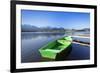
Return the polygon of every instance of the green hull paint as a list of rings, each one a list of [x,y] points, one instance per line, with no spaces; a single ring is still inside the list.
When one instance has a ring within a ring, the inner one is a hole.
[[[52,42],[51,42],[39,49],[39,51],[42,57],[46,58],[55,59],[57,55],[58,54],[65,50],[66,49],[67,50],[70,45],[71,47],[72,39],[71,37],[64,37],[62,38],[61,38]]]

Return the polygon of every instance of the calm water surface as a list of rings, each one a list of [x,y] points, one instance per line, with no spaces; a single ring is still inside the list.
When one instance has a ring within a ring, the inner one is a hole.
[[[43,59],[40,54],[39,51],[39,49],[49,42],[53,41],[66,35],[63,33],[44,33],[38,32],[40,33],[28,32],[22,32],[21,39],[22,39],[21,42],[21,62],[23,63],[34,62],[38,62],[42,61]],[[65,60],[83,60],[91,58],[90,57],[90,47],[89,46],[85,46],[77,44],[72,43],[74,44],[72,44],[72,49],[69,55],[67,56],[66,56]],[[89,42],[91,40],[87,39],[75,38],[72,39],[77,39],[83,41]],[[43,60],[45,61],[46,61],[48,60]]]

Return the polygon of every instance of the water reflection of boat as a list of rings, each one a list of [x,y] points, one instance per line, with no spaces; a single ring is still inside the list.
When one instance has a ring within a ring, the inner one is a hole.
[[[67,52],[70,48],[72,43],[72,38],[70,37],[64,37],[62,38],[61,38],[52,42],[48,43],[47,45],[42,47],[42,48],[39,49],[39,51],[42,57],[46,58],[55,59],[56,59],[57,55],[65,51],[66,50]]]

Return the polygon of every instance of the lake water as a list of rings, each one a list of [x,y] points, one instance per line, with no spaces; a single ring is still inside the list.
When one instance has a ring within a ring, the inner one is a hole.
[[[21,62],[23,63],[34,62],[49,61],[49,59],[43,59],[40,54],[39,51],[39,49],[45,45],[49,42],[53,41],[64,36],[67,36],[63,33],[45,33],[37,32],[39,33],[29,32],[22,32],[21,37]],[[72,49],[68,56],[65,57],[64,60],[85,60],[90,58],[90,47],[89,46],[85,46],[73,43],[72,45]],[[89,42],[89,39],[85,39],[85,40]],[[83,39],[78,38],[81,40]]]

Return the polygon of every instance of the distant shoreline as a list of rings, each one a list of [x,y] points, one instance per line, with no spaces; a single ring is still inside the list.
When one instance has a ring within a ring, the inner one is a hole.
[[[76,35],[69,35],[67,36],[77,37],[81,37],[86,38],[84,37],[89,38],[90,36],[90,34],[80,34]],[[29,32],[23,32],[21,33],[26,33],[30,32],[28,33],[42,33],[40,34],[45,33],[52,33],[50,34],[54,33],[58,33],[59,35],[59,33],[63,34],[67,34],[64,32],[31,32],[27,31]]]
[[[33,32],[31,31],[33,33],[66,33],[64,32]],[[30,31],[26,31],[29,32],[30,32]],[[24,32],[26,32],[25,30]],[[23,32],[23,31],[22,30],[22,32]]]

